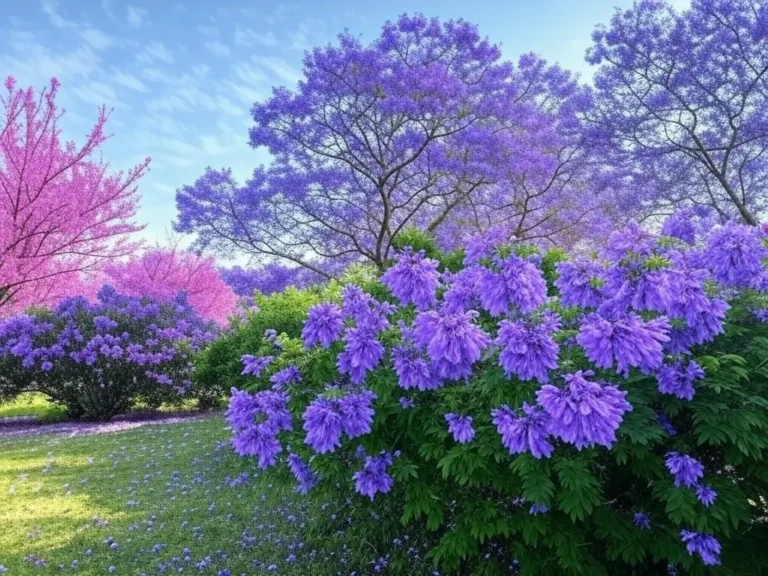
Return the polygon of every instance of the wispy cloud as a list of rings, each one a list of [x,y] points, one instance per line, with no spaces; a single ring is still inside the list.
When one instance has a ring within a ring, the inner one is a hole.
[[[42,9],[48,18],[52,25],[58,28],[67,28],[74,27],[76,23],[65,18],[58,13],[58,2],[54,0],[43,0],[42,5]]]
[[[146,45],[143,51],[136,55],[136,59],[140,62],[146,64],[150,64],[156,61],[160,61],[169,64],[173,64],[174,58],[172,53],[163,43],[155,41]]]
[[[86,28],[81,31],[81,35],[86,42],[93,48],[96,50],[103,50],[113,45],[114,41],[112,37],[101,31],[95,28]]]
[[[203,35],[211,37],[215,36],[219,34],[219,30],[217,27],[208,25],[199,25],[197,28]]]
[[[237,26],[235,32],[235,43],[240,46],[248,47],[252,47],[259,45],[270,47],[277,45],[277,39],[274,33],[271,31],[264,33],[258,33],[250,28],[244,28]]]
[[[224,57],[229,56],[231,52],[228,46],[218,41],[205,41],[205,48],[214,55]]]
[[[127,17],[128,23],[131,27],[136,28],[141,28],[145,18],[148,13],[145,9],[132,5],[128,5],[126,9],[127,9]]]
[[[226,148],[219,142],[218,138],[214,135],[204,135],[200,137],[202,149],[205,153],[213,156],[217,156],[222,155],[226,152]]]
[[[253,60],[268,70],[271,74],[284,81],[291,84],[298,82],[301,77],[300,71],[294,68],[281,59],[276,57],[260,57],[258,56],[253,58]]]
[[[147,86],[138,78],[134,75],[126,72],[116,71],[113,77],[114,81],[122,86],[141,92],[147,92]]]
[[[123,109],[128,108],[127,104],[118,101],[118,97],[116,92],[113,87],[103,82],[97,81],[91,81],[74,86],[72,90],[80,99],[87,103],[98,106],[105,105],[109,107],[113,106],[118,107]]]

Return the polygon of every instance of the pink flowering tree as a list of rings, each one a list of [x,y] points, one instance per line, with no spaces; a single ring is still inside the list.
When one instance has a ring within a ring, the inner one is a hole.
[[[118,292],[133,296],[150,296],[159,301],[169,301],[182,291],[186,292],[188,302],[201,317],[215,321],[221,326],[235,310],[238,298],[230,286],[223,281],[212,258],[204,257],[180,249],[176,243],[168,247],[154,246],[122,263],[108,265],[104,267],[104,275],[98,279],[112,285]]]
[[[59,121],[63,113],[54,104],[59,84],[54,78],[48,88],[36,94],[32,88],[18,89],[13,78],[5,80],[5,93],[0,98],[0,280],[0,313],[5,314],[32,305],[51,303],[70,293],[69,287],[79,284],[81,273],[98,269],[107,261],[130,254],[134,248],[129,236],[142,228],[133,221],[137,208],[136,184],[148,169],[149,158],[126,173],[111,172],[109,164],[94,157],[108,137],[104,130],[109,114],[104,106],[99,109],[96,121],[82,145],[62,140]]]

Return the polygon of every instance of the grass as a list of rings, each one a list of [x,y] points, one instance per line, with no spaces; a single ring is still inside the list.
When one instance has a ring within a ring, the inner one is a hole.
[[[73,573],[89,575],[120,574],[229,574],[273,573],[295,575],[369,573],[378,556],[364,537],[352,537],[349,501],[337,507],[294,494],[290,483],[281,481],[281,472],[260,477],[251,460],[235,456],[227,444],[229,433],[221,416],[210,416],[197,420],[173,424],[149,425],[122,432],[89,436],[45,436],[0,438],[0,563],[8,569],[8,575]],[[423,573],[410,561],[409,574]],[[390,569],[402,561],[392,557]]]
[[[23,393],[11,402],[0,404],[0,418],[12,417],[31,416],[37,417],[39,420],[49,422],[62,420],[66,418],[66,411],[61,407],[56,405],[49,401],[45,395],[37,393]]]

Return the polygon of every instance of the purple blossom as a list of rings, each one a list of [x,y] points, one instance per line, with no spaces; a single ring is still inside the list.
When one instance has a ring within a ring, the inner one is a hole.
[[[641,512],[634,513],[633,521],[636,526],[641,529],[646,530],[650,530],[651,528],[650,518],[646,514]]]
[[[96,329],[101,332],[107,332],[116,328],[118,323],[112,319],[106,316],[96,316],[93,318],[93,322]]]
[[[473,419],[471,416],[462,416],[451,413],[445,414],[445,419],[448,424],[448,429],[454,440],[458,443],[469,443],[475,438],[475,431],[472,425]]]
[[[354,438],[369,433],[372,425],[375,412],[371,404],[377,396],[369,390],[357,393],[351,393],[346,395],[339,400],[339,411],[342,416],[342,427],[344,432],[350,438]]]
[[[331,303],[322,303],[314,306],[308,310],[307,317],[302,332],[302,337],[305,347],[309,348],[319,343],[324,348],[330,347],[333,342],[339,338],[344,325],[341,308]]]
[[[472,322],[478,315],[475,311],[452,314],[431,311],[419,313],[414,323],[414,337],[417,344],[428,354],[439,377],[453,380],[470,376],[473,364],[480,359],[483,350],[488,346],[490,339],[481,329]]]
[[[761,231],[758,227],[730,223],[709,234],[705,251],[705,258],[716,280],[725,286],[747,287],[762,273],[762,259],[768,256],[768,252],[763,244]]]
[[[498,226],[490,228],[481,234],[475,235],[469,239],[466,243],[465,249],[464,264],[468,266],[478,263],[482,259],[492,256],[497,248],[509,242],[512,236],[508,227],[504,226]]]
[[[393,365],[398,378],[398,383],[401,388],[406,389],[416,389],[421,391],[438,388],[442,383],[440,379],[431,373],[428,362],[419,351],[409,346],[398,346],[393,348],[391,353]]]
[[[444,273],[444,281],[449,285],[443,296],[442,310],[450,314],[464,312],[473,309],[477,300],[477,279],[484,269],[480,267],[465,268],[454,274]]]
[[[530,406],[526,401],[522,406],[523,416],[517,416],[507,405],[503,405],[499,408],[490,411],[503,444],[511,454],[530,452],[535,459],[547,458],[551,456],[553,448],[548,440],[549,432],[549,416],[539,408]]]
[[[341,373],[349,374],[353,383],[359,384],[363,382],[367,373],[378,365],[384,354],[384,347],[377,339],[375,330],[367,325],[347,328],[344,336],[345,346],[344,351],[339,354],[337,361],[338,368]]]
[[[699,480],[704,475],[704,466],[691,456],[672,451],[666,455],[666,466],[670,473],[674,475],[674,485],[677,487],[692,487],[697,485]]]
[[[707,507],[711,506],[715,501],[717,497],[717,493],[711,486],[702,484],[697,484],[695,488],[696,490],[696,496],[700,503]]]
[[[612,233],[609,238],[604,251],[607,257],[613,262],[617,262],[629,255],[634,254],[641,256],[651,256],[655,243],[653,237],[650,233],[644,230],[636,222],[630,222],[624,229],[618,230]]]
[[[694,393],[694,389],[693,384],[695,380],[705,378],[705,372],[695,361],[691,360],[686,363],[678,361],[673,365],[666,365],[661,368],[657,374],[658,388],[661,393],[674,395],[681,399],[692,400]]]
[[[550,433],[566,442],[572,443],[579,449],[596,444],[609,448],[616,440],[616,431],[622,422],[624,413],[633,409],[625,399],[627,393],[620,390],[615,386],[604,383],[587,381],[585,377],[594,375],[591,371],[563,375],[567,385],[561,389],[551,385],[544,385],[536,393],[538,403],[550,417]]]
[[[259,377],[265,368],[272,362],[273,358],[272,356],[257,357],[246,354],[241,357],[244,368],[241,374],[244,375],[251,375],[255,377]]]
[[[280,387],[301,382],[302,376],[299,370],[295,365],[291,365],[277,372],[270,377],[270,382]]]
[[[415,405],[414,401],[406,397],[401,397],[399,400],[400,405],[402,409],[406,410],[411,408],[415,406]]]
[[[439,264],[436,260],[425,258],[424,250],[414,253],[411,248],[407,248],[402,252],[396,255],[396,264],[388,269],[381,277],[381,282],[386,285],[403,306],[413,303],[418,310],[425,310],[435,305],[437,301],[436,292],[439,281],[439,276],[437,269]]]
[[[498,272],[486,269],[478,274],[477,287],[481,304],[492,316],[499,316],[507,314],[514,308],[523,313],[529,313],[533,311],[546,301],[547,296],[546,283],[540,270],[528,261],[513,254],[503,260],[497,259],[495,263],[499,270]]]
[[[287,459],[288,466],[298,483],[296,490],[301,494],[305,494],[315,486],[318,480],[317,476],[311,469],[300,457],[295,454],[290,454]]]
[[[259,423],[239,430],[233,435],[232,444],[236,453],[241,456],[258,456],[259,467],[266,468],[275,464],[277,455],[281,452],[282,448],[276,437],[274,428],[264,423]]]
[[[556,368],[559,350],[559,346],[552,337],[552,333],[560,327],[559,317],[548,317],[545,322],[538,324],[505,320],[500,323],[496,344],[502,347],[499,359],[499,363],[504,370],[508,378],[514,375],[525,381],[536,379],[542,384],[549,382],[548,370]]]
[[[355,489],[357,493],[369,497],[372,501],[377,493],[388,493],[391,489],[393,485],[393,479],[388,473],[388,469],[392,462],[392,457],[388,454],[375,457],[366,456],[363,469],[357,472],[352,476],[355,481]]]
[[[717,299],[708,300],[708,309],[697,314],[694,321],[686,320],[687,325],[683,327],[673,326],[669,333],[670,340],[666,346],[668,351],[673,354],[684,353],[690,353],[690,347],[711,341],[718,335],[724,332],[724,320],[726,312],[730,307],[725,301]]]
[[[705,565],[712,566],[720,565],[720,560],[721,546],[717,539],[712,535],[681,530],[681,541],[686,544],[686,548],[690,557],[697,553],[701,557],[702,561]]]
[[[693,221],[694,213],[692,209],[683,209],[678,211],[666,218],[662,226],[662,234],[679,239],[690,245],[694,245],[696,238],[696,227]]]
[[[342,312],[344,317],[354,319],[357,326],[367,328],[376,332],[388,328],[389,324],[387,317],[394,312],[395,306],[385,302],[379,302],[370,295],[364,292],[360,287],[350,284],[345,286],[342,291],[343,307]]]
[[[531,506],[529,510],[529,514],[533,516],[537,515],[546,514],[550,509],[549,505],[536,503]]]
[[[335,400],[319,397],[308,406],[303,415],[304,423],[303,427],[307,434],[304,442],[310,446],[318,453],[334,452],[337,447],[341,446],[342,424],[343,418],[339,410],[338,402]]]
[[[563,306],[576,306],[582,308],[596,308],[602,301],[603,297],[601,287],[604,271],[602,265],[596,261],[583,258],[572,261],[559,262],[556,267],[558,277],[554,283],[560,294],[560,300]]]
[[[658,369],[662,365],[663,355],[662,344],[668,341],[669,323],[665,317],[644,321],[635,314],[627,314],[616,319],[610,320],[594,313],[584,320],[576,341],[583,347],[588,358],[601,368],[609,368],[616,364],[617,372],[628,376],[630,367],[636,367],[645,373]]]

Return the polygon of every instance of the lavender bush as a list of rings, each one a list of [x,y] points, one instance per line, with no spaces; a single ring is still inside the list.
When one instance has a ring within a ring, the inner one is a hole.
[[[139,298],[120,295],[109,286],[101,288],[95,303],[80,297],[66,298],[53,311],[39,310],[8,318],[0,322],[0,397],[6,399],[27,391],[41,392],[67,408],[70,417],[105,420],[125,411],[139,401],[154,407],[165,401],[178,401],[186,398],[191,386],[192,354],[216,336],[216,329],[211,323],[203,321],[188,304],[182,292],[175,300],[161,304],[148,297]]]
[[[465,266],[451,271],[419,250],[402,250],[372,290],[347,284],[332,301],[310,307],[300,337],[276,334],[245,358],[241,370],[252,372],[250,391],[234,393],[228,413],[236,453],[255,458],[261,468],[280,467],[295,475],[298,492],[351,493],[362,508],[370,501],[435,534],[432,560],[451,573],[598,574],[702,574],[720,564],[727,574],[758,573],[768,560],[760,542],[767,542],[768,357],[766,238],[759,228],[731,224],[706,231],[678,217],[662,237],[633,225],[612,235],[600,253],[562,261],[561,252],[542,254],[498,236],[475,238],[465,249]]]

